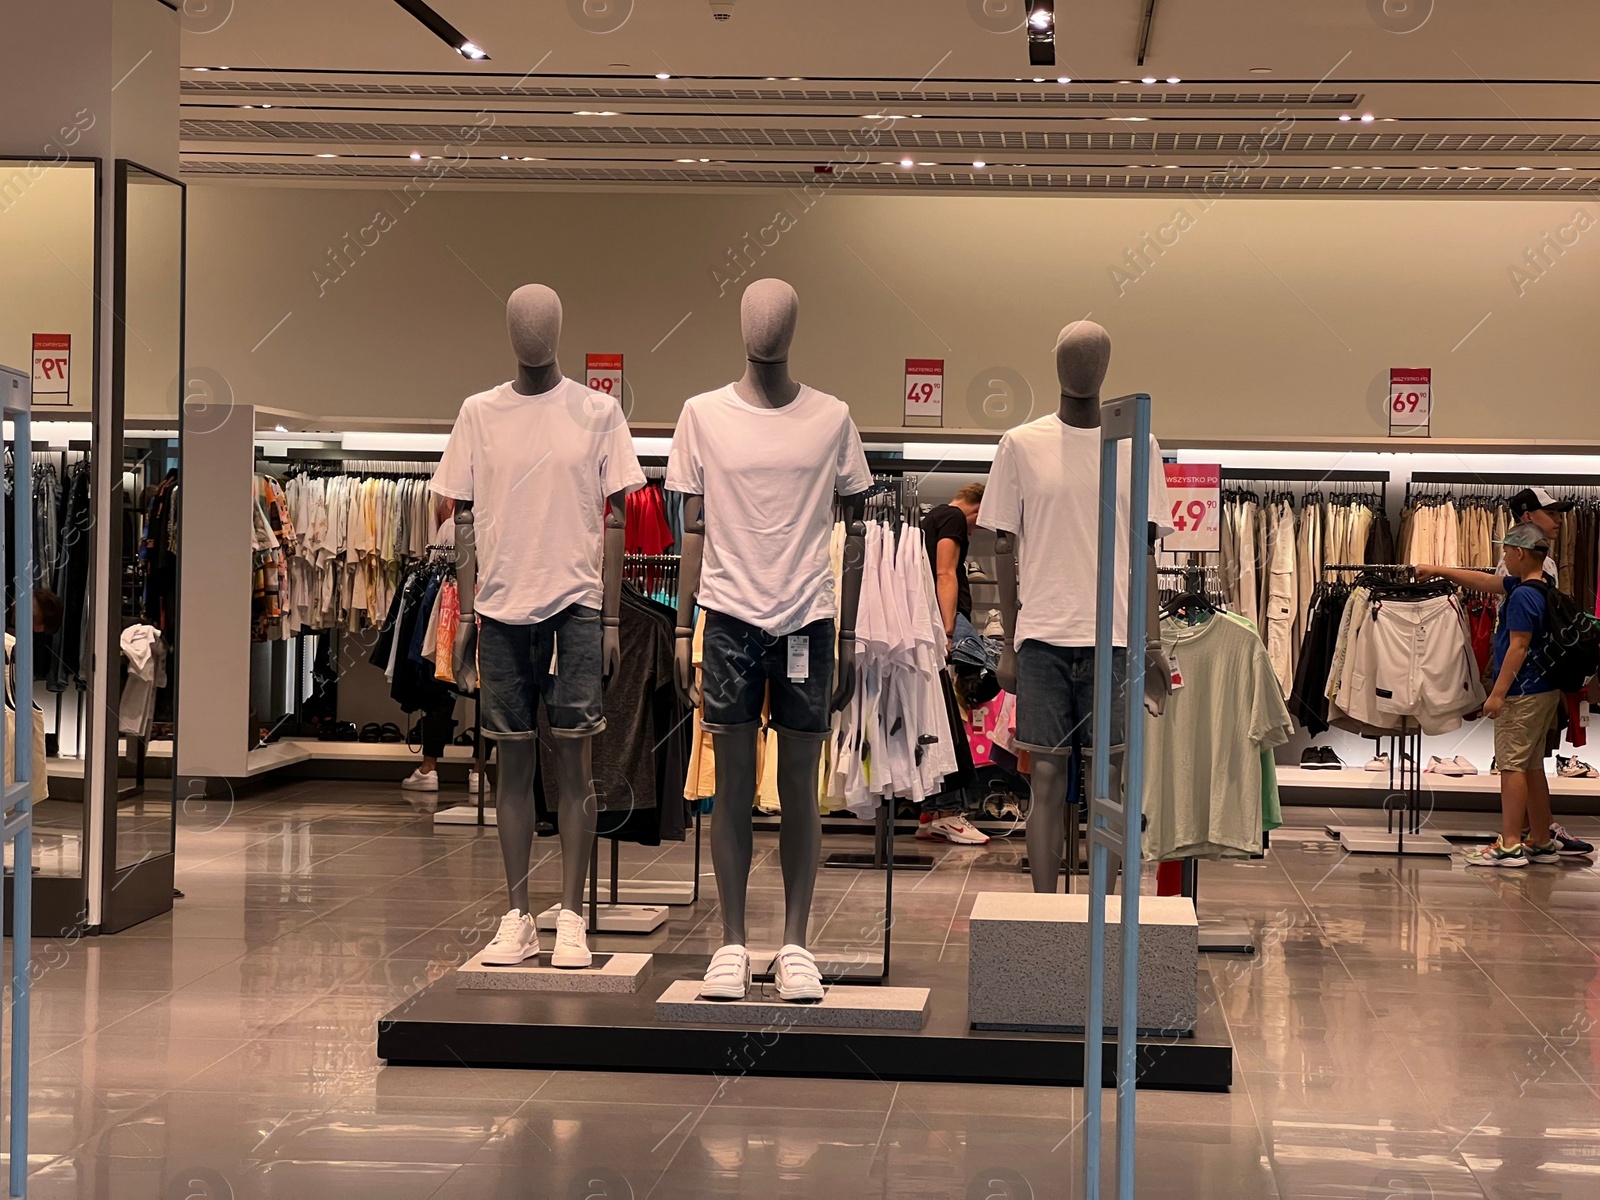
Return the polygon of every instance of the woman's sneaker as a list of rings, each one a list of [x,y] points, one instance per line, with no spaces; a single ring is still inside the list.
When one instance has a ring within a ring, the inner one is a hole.
[[[1494,843],[1479,850],[1469,852],[1465,857],[1466,864],[1470,867],[1512,868],[1524,868],[1530,863],[1522,844],[1508,850],[1497,839]]]

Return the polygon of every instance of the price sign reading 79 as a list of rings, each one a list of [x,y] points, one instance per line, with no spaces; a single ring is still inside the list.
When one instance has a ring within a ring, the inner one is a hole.
[[[1175,530],[1163,540],[1163,549],[1170,551],[1216,551],[1220,549],[1220,465],[1210,464],[1166,463],[1165,471],[1171,509],[1167,523]]]

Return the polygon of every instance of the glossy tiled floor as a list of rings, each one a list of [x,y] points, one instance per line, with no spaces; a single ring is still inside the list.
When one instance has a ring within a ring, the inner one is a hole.
[[[493,832],[436,832],[390,789],[345,783],[298,785],[261,798],[184,814],[178,880],[187,895],[172,915],[115,937],[36,948],[43,972],[34,994],[33,1197],[385,1197],[595,1197],[1065,1197],[1079,1195],[1081,1092],[1001,1087],[385,1068],[374,1056],[374,1018],[452,965],[501,912],[500,863]],[[1238,1084],[1230,1095],[1141,1094],[1138,1193],[1153,1197],[1596,1197],[1600,1186],[1600,873],[1576,866],[1471,874],[1453,862],[1344,857],[1318,830],[1328,813],[1298,811],[1265,862],[1205,866],[1202,913],[1248,919],[1263,935],[1258,957],[1208,957],[1208,999],[1228,1020],[1237,1048]],[[978,890],[1024,887],[1016,841],[979,849],[942,849],[938,869],[897,887],[896,954],[949,959],[965,954],[966,915]],[[881,877],[829,871],[818,882],[818,942],[844,945],[878,918]],[[651,949],[710,948],[717,940],[713,903],[676,913]],[[771,926],[782,904],[772,835],[760,835],[752,912]],[[688,878],[689,851],[675,846],[649,872]],[[657,856],[641,850],[628,855],[630,874]]]

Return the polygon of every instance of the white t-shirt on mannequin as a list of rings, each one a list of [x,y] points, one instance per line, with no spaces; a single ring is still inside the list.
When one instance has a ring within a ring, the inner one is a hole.
[[[744,402],[731,385],[688,399],[675,429],[666,476],[667,489],[705,497],[705,550],[698,600],[703,607],[738,619],[774,635],[789,634],[811,622],[838,614],[829,556],[834,494],[851,495],[867,492],[873,479],[847,405],[834,397],[803,385],[796,399],[782,408],[759,408]]]
[[[985,528],[1019,534],[1019,608],[1014,636],[1016,646],[1031,639],[1062,647],[1092,647],[1096,640],[1098,513],[1101,431],[1068,426],[1055,413],[1009,430],[1001,439],[988,477],[977,523]],[[1131,477],[1131,440],[1119,442],[1114,646],[1127,646],[1129,481]],[[1149,519],[1162,535],[1172,532],[1170,506],[1159,444],[1150,438]]]
[[[600,609],[603,599],[601,564],[607,496],[639,489],[645,481],[621,407],[615,399],[566,378],[550,391],[527,397],[516,392],[510,382],[465,399],[431,485],[437,495],[473,502],[478,571],[476,613],[510,625],[546,621],[574,603]]]

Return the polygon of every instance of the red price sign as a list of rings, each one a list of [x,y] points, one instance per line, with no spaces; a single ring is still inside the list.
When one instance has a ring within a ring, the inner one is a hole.
[[[70,378],[71,336],[67,334],[36,334],[32,334],[32,381],[33,401],[34,405],[66,407],[70,405]]]
[[[942,426],[942,397],[944,373],[944,359],[906,359],[905,363],[904,404],[904,425]]]
[[[1391,370],[1389,398],[1389,436],[1429,437],[1431,422],[1431,368],[1396,368]]]
[[[617,398],[620,402],[623,398],[623,354],[587,354],[586,359],[586,384],[592,390],[602,392]]]
[[[1164,538],[1162,548],[1167,551],[1218,551],[1220,547],[1220,465],[1169,463],[1165,465],[1167,487],[1171,508],[1167,522],[1175,531]]]

